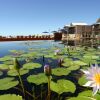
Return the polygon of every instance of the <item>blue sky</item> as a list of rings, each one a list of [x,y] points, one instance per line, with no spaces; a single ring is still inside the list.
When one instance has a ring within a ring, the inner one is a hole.
[[[95,22],[98,17],[99,19],[100,15],[100,0],[0,0],[0,35],[6,36],[9,35],[27,35],[40,34],[45,31],[55,31],[59,29],[57,28],[62,28],[64,25],[69,24],[72,22],[85,22],[89,24],[91,24]]]

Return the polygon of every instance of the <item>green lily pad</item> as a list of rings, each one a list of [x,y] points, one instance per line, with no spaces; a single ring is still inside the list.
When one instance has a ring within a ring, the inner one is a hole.
[[[0,69],[9,69],[9,66],[5,64],[0,64]]]
[[[100,95],[97,93],[93,98],[92,91],[90,90],[86,90],[88,91],[84,91],[80,93],[79,94],[77,97],[73,97],[69,99],[65,99],[68,100],[100,100]]]
[[[31,69],[40,68],[42,65],[38,63],[34,63],[30,62],[32,63],[27,63],[23,65],[23,69]]]
[[[73,65],[75,66],[71,66],[66,69],[73,71],[71,70],[77,70],[81,67],[78,65]]]
[[[8,51],[12,53],[21,54],[25,52],[22,50],[10,50]]]
[[[74,62],[71,60],[67,61],[62,64],[64,67],[74,66]]]
[[[3,64],[12,65],[13,63],[13,59],[12,61],[8,60],[10,61],[4,61]]]
[[[16,70],[14,69],[10,70],[6,73],[10,76],[18,76],[18,74]],[[26,69],[20,69],[20,75],[23,75],[28,73],[30,71]]]
[[[5,56],[1,58],[0,57],[0,61],[3,61],[12,60],[12,57],[10,56]]]
[[[74,83],[70,82],[72,81],[62,79],[60,80],[58,80],[57,83],[56,83],[52,81],[51,81],[50,85],[50,89],[55,92],[59,94],[61,94],[65,92],[70,92],[74,93],[76,89],[76,85],[75,87]]]
[[[57,76],[68,75],[70,72],[71,71],[66,68],[54,68],[56,69],[52,69],[52,74]]]
[[[80,79],[79,77],[78,83],[82,86],[87,82],[86,77],[84,74]]]
[[[37,57],[35,56],[39,53],[37,52],[27,52],[29,53],[22,54],[21,57],[27,57],[25,58],[30,57]]]
[[[0,95],[0,100],[24,100],[21,98],[23,97],[18,95],[12,94],[7,94],[3,95]]]
[[[47,76],[43,73],[40,73],[36,75],[31,75],[28,77],[27,78],[28,82],[33,83],[37,85],[39,85],[43,83],[47,83],[48,81],[48,80]]]
[[[83,66],[87,65],[87,64],[81,61],[74,61],[74,64],[77,65]]]
[[[99,57],[100,56],[90,55],[85,55],[82,57],[90,59],[98,59]]]
[[[84,96],[93,98],[97,100],[100,100],[100,94],[97,93],[94,97],[93,97],[92,93],[93,95],[92,90],[86,90],[88,91],[84,91],[78,94],[80,95],[77,96]],[[92,98],[92,100],[93,100],[93,99]]]
[[[79,97],[73,97],[65,100],[97,100],[92,98],[81,96],[77,96]]]
[[[0,79],[0,90],[6,90],[16,86],[16,84],[17,86],[19,82],[18,81],[14,81],[13,82],[14,78],[5,77],[7,78]]]
[[[0,71],[0,76],[4,74],[2,73],[4,72]]]

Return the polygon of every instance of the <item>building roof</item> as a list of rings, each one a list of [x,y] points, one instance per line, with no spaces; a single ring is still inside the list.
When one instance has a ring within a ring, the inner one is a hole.
[[[98,18],[96,22],[96,23],[100,23],[100,18]]]
[[[89,25],[86,23],[71,23],[70,25],[72,26],[81,25]]]

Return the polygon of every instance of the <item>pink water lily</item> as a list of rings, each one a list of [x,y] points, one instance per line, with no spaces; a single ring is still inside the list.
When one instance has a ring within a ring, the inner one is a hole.
[[[99,68],[97,64],[94,65],[96,66],[92,66],[87,70],[89,71],[82,70],[85,74],[86,75],[86,79],[89,81],[84,85],[83,86],[93,87],[93,97],[98,91],[99,90],[100,92],[100,66]]]

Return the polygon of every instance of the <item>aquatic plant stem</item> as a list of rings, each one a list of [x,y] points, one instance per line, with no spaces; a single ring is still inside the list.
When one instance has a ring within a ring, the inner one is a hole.
[[[42,100],[42,85],[41,87],[41,100]]]
[[[58,100],[60,100],[60,95],[58,93]]]
[[[23,93],[24,99],[25,97],[25,91],[23,83],[21,78],[20,71],[16,71],[18,72],[18,76],[20,81]]]
[[[47,100],[50,100],[51,91],[50,90],[50,76],[48,76],[48,96]]]

